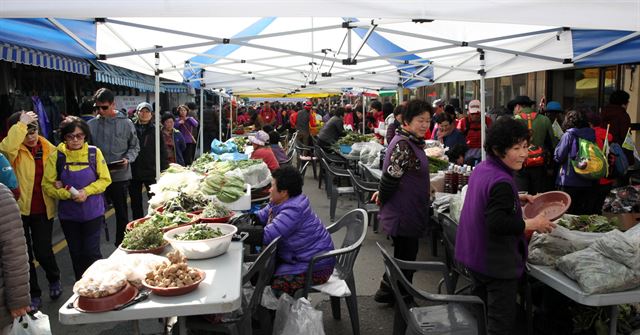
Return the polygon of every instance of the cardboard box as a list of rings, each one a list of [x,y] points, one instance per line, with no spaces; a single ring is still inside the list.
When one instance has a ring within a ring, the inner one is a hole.
[[[602,215],[610,219],[617,218],[620,231],[625,231],[631,228],[640,222],[640,213],[623,213],[617,214],[604,212]]]

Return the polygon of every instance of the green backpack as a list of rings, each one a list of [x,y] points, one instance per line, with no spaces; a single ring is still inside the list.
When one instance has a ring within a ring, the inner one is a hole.
[[[608,161],[601,149],[593,142],[582,138],[578,138],[578,152],[575,158],[569,160],[576,174],[584,178],[592,180],[598,180],[607,176],[608,172]]]

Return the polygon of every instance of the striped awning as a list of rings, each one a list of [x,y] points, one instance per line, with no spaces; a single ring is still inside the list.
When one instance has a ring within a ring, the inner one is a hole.
[[[143,92],[155,92],[155,78],[152,76],[144,74],[117,66],[96,61],[91,62],[95,67],[96,81],[116,85],[135,88]],[[179,83],[161,83],[160,88],[160,92],[179,93],[186,93],[188,88],[185,84]]]
[[[34,49],[0,41],[0,60],[51,69],[83,75],[90,75],[90,64],[85,60]]]

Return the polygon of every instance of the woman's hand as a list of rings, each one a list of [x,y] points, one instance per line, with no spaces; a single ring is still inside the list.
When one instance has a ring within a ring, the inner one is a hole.
[[[525,230],[534,230],[540,233],[551,233],[556,226],[556,224],[550,221],[541,213],[532,219],[525,219]]]
[[[80,202],[79,203],[85,202],[88,196],[87,195],[84,189],[78,191],[78,195],[77,195],[72,199],[76,202]]]
[[[370,200],[373,201],[376,205],[380,206],[379,193],[379,191],[377,191],[373,193]]]
[[[20,116],[19,121],[25,124],[26,125],[28,125],[38,120],[37,114],[32,111],[27,111],[29,112],[22,111]]]
[[[522,205],[524,205],[528,203],[533,203],[536,198],[537,197],[529,194],[519,194],[519,200],[521,201]]]
[[[56,182],[55,180],[54,187],[57,189],[63,188],[64,186],[62,182],[58,180]]]
[[[26,306],[19,308],[10,310],[10,315],[11,313],[12,318],[15,318],[26,315],[28,311],[29,313],[31,310],[30,306]]]

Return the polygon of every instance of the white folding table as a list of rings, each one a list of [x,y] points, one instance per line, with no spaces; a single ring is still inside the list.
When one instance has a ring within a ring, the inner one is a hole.
[[[241,284],[242,280],[241,275],[243,251],[242,242],[232,242],[226,254],[214,258],[199,260],[188,260],[189,266],[201,269],[207,274],[196,290],[184,295],[169,297],[158,296],[152,293],[148,299],[118,311],[113,311],[98,313],[86,313],[80,312],[73,308],[68,308],[69,303],[73,303],[77,297],[75,294],[64,303],[59,311],[59,321],[63,324],[81,324],[133,320],[173,317],[177,315],[181,335],[186,334],[185,325],[185,316],[207,314],[228,313],[240,308],[242,297]],[[123,252],[117,249],[112,256]]]

